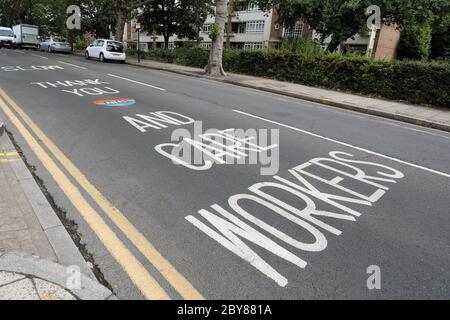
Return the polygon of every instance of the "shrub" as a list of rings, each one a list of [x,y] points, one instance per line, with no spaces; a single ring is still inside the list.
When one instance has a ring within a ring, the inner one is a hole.
[[[189,66],[193,67],[204,68],[208,64],[209,56],[209,50],[201,47],[193,47],[191,48],[179,48],[175,49],[174,54],[174,60],[177,64]]]
[[[431,26],[428,24],[424,24],[407,29],[403,30],[400,40],[399,51],[398,55],[400,59],[416,59],[414,60],[428,59],[431,52],[432,30]]]
[[[248,50],[226,49],[224,53],[224,67],[225,71],[264,77],[307,85],[377,96],[395,100],[401,100],[416,104],[425,104],[450,107],[450,64],[421,61],[380,61],[361,56],[323,53],[318,55],[312,55],[302,52],[298,53],[279,50]],[[179,48],[169,52],[149,52],[149,58],[157,57],[166,59],[170,57],[176,63],[189,66],[203,68],[208,64],[209,50],[203,48],[196,47],[192,48]]]

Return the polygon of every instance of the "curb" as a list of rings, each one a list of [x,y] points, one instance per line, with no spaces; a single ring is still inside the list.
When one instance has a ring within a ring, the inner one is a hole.
[[[21,185],[34,213],[38,220],[60,264],[68,266],[78,266],[83,274],[96,281],[96,277],[76,246],[59,218],[42,192],[31,173],[21,158],[19,160],[10,164],[17,178]],[[0,145],[6,151],[16,152],[16,149],[6,133],[1,138]]]
[[[32,276],[47,281],[67,290],[81,300],[114,300],[115,296],[111,292],[96,281],[88,277],[81,273],[76,281],[79,286],[78,288],[66,288],[74,275],[73,273],[68,271],[67,268],[54,262],[36,257],[23,254],[9,252],[7,253],[0,253],[0,271],[5,271],[28,276]]]
[[[272,89],[264,87],[242,83],[238,81],[228,80],[224,78],[215,78],[204,75],[183,71],[173,69],[169,69],[152,66],[148,66],[132,62],[127,61],[128,65],[149,69],[169,72],[198,78],[202,78],[224,83],[235,85],[242,87],[254,89],[267,92],[291,97],[317,103],[324,104],[335,107],[376,116],[390,119],[430,128],[437,129],[443,131],[450,132],[450,125],[431,121],[424,119],[419,119],[399,114],[395,114],[378,110],[370,109],[349,104],[342,103],[331,100],[313,97],[306,95],[287,92],[280,90]]]
[[[2,119],[0,117],[0,137],[3,135],[6,129],[5,130],[5,125]]]

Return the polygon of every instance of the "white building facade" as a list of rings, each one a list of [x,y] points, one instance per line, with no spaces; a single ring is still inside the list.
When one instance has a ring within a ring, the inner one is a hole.
[[[277,24],[277,17],[273,10],[266,12],[261,10],[255,5],[249,5],[244,7],[240,6],[234,14],[232,18],[232,32],[230,35],[230,42],[232,47],[246,49],[251,49],[274,48],[278,46],[284,34],[288,35],[289,31]],[[154,46],[161,48],[164,44],[164,38],[160,35],[153,35],[150,33],[141,31],[140,36],[140,44],[141,50],[146,51],[150,50]],[[199,34],[200,42],[201,46],[208,48],[213,44],[209,36],[210,25],[214,24],[215,19],[212,14],[206,20]],[[125,41],[130,45],[136,46],[138,36],[133,27],[135,21],[131,21],[125,26],[124,37]],[[175,35],[169,38],[169,48],[173,48],[184,44],[187,42],[196,43],[196,40],[180,39]],[[302,36],[304,29],[302,23],[292,31],[292,36]]]
[[[229,38],[230,43],[232,48],[247,49],[253,49],[276,48],[280,46],[282,39],[287,37],[296,38],[302,37],[310,39],[318,39],[319,37],[316,32],[310,29],[308,25],[300,22],[293,28],[289,29],[285,28],[277,22],[278,18],[276,10],[271,10],[267,12],[261,10],[254,4],[247,5],[241,4],[237,0],[236,4],[237,8],[232,17],[231,33],[228,35],[228,29],[226,26],[225,41]],[[140,31],[140,49],[143,51],[150,51],[153,47],[160,48],[164,48],[164,37],[160,35],[154,35],[146,31]],[[364,53],[368,48],[370,44],[370,35],[368,31],[367,34],[357,35],[347,40],[345,47],[346,50],[358,51]],[[200,31],[199,37],[200,45],[206,48],[210,48],[213,44],[209,36],[210,27],[215,23],[215,17],[212,15],[208,17]],[[126,24],[124,34],[124,38],[127,46],[137,48],[138,33],[134,30],[133,26],[137,21],[132,21]],[[196,44],[197,40],[191,40],[178,37],[176,34],[169,38],[169,50],[176,47]],[[382,32],[382,39],[377,38],[375,43],[387,43]],[[324,41],[322,47],[326,48],[330,41],[330,37]],[[395,44],[388,43],[384,45],[395,46]],[[393,53],[386,54],[393,57]],[[377,46],[373,51],[377,52]],[[395,39],[390,42],[395,42]]]

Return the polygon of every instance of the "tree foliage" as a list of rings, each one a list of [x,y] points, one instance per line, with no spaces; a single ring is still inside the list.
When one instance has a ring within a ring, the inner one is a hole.
[[[280,15],[280,22],[288,26],[291,26],[300,20],[305,21],[320,34],[322,39],[332,36],[331,50],[335,49],[336,45],[364,30],[367,21],[366,10],[370,5],[377,5],[381,8],[382,14],[382,18],[385,23],[397,25],[400,30],[404,30],[416,28],[419,26],[439,24],[442,21],[447,19],[449,13],[450,1],[446,0],[252,0],[262,8],[268,10],[276,6]]]
[[[138,17],[144,24],[144,30],[150,33],[154,31],[158,34],[163,35],[165,42],[165,48],[168,48],[169,38],[175,34],[180,38],[194,39],[198,36],[200,29],[211,10],[212,2],[205,0],[156,0],[147,4],[142,7],[142,12]]]

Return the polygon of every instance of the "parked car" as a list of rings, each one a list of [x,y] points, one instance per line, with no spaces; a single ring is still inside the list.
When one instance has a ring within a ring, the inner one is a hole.
[[[121,63],[125,63],[126,57],[124,46],[121,42],[115,41],[113,40],[99,39],[95,41],[90,45],[86,48],[85,55],[86,59],[90,59],[92,58],[100,60],[101,62],[105,62],[109,60],[117,61]]]
[[[15,44],[15,37],[13,32],[11,28],[4,27],[0,27],[0,48],[3,47],[14,48]]]
[[[50,36],[52,37],[45,38],[40,44],[40,51],[57,52],[62,52],[71,53],[72,51],[71,45],[63,38],[62,37],[58,37]]]
[[[20,24],[12,27],[15,38],[17,48],[18,46],[21,50],[23,48],[37,50],[39,47],[39,41],[38,37],[39,33],[39,27],[32,25]]]

